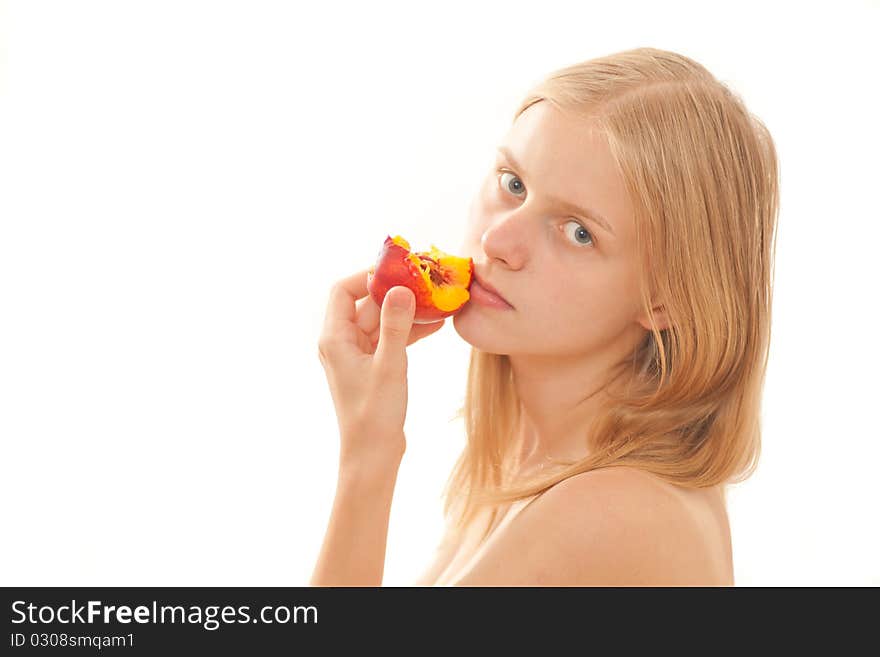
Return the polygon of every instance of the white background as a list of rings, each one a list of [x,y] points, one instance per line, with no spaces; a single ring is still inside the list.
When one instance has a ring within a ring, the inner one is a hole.
[[[386,234],[402,234],[417,248],[457,249],[470,201],[523,93],[551,69],[641,45],[675,50],[697,59],[736,91],[771,130],[780,154],[782,189],[772,350],[765,395],[763,456],[755,476],[729,491],[737,585],[879,585],[880,567],[877,401],[878,173],[877,76],[880,9],[877,2],[779,3],[582,2],[348,3],[31,0],[0,5],[0,585],[306,585],[320,548],[334,493],[338,442],[334,412],[315,346],[333,281],[371,264]],[[441,531],[441,489],[464,439],[460,422],[449,421],[462,400],[469,348],[448,323],[439,334],[410,347],[408,450],[398,478],[390,524],[385,585],[409,585],[429,561]]]

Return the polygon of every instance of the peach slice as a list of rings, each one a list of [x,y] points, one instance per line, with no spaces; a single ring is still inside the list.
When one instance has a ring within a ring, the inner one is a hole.
[[[388,290],[395,286],[406,286],[414,292],[416,301],[414,324],[426,324],[436,322],[457,312],[470,298],[469,288],[473,279],[474,264],[471,258],[459,257],[442,252],[433,244],[428,252],[411,252],[409,243],[399,235],[392,238],[390,234],[385,240],[375,265],[368,271],[368,290],[373,300],[380,306]]]

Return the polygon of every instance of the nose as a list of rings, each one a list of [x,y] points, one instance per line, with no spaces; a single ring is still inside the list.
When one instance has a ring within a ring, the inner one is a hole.
[[[526,219],[523,213],[517,211],[515,212],[507,213],[492,223],[483,233],[480,240],[481,246],[488,259],[501,261],[505,263],[508,268],[517,270],[523,267],[527,259],[527,249],[530,239]]]

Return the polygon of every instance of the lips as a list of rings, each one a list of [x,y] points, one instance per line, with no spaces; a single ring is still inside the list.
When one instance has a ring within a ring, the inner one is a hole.
[[[509,306],[514,307],[510,303],[497,289],[493,287],[481,276],[474,270],[474,279],[480,287],[494,295],[509,305]]]

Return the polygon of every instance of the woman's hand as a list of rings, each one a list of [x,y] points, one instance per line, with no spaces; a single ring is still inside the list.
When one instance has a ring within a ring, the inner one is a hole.
[[[331,290],[323,328],[318,345],[319,357],[326,374],[337,416],[341,436],[340,459],[342,464],[376,466],[399,462],[405,450],[404,424],[408,397],[406,346],[438,330],[444,322],[414,325],[415,299],[413,292],[406,287],[396,286],[388,291],[380,308],[367,293],[367,268],[355,274],[336,283]],[[365,297],[359,305],[355,302]]]

